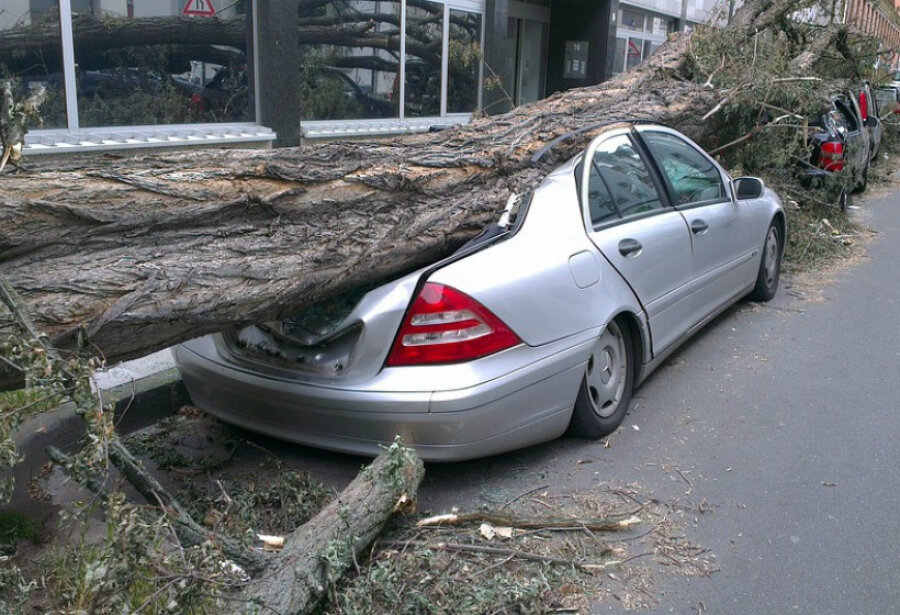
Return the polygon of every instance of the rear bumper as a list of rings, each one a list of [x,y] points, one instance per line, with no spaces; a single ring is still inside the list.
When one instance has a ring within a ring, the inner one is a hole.
[[[241,369],[221,360],[211,336],[177,346],[174,354],[184,382],[195,404],[222,420],[256,432],[310,446],[361,455],[376,455],[399,434],[424,460],[451,461],[488,456],[557,438],[566,430],[595,333],[569,342],[552,344],[546,354],[493,379],[453,390],[392,391],[320,386]]]

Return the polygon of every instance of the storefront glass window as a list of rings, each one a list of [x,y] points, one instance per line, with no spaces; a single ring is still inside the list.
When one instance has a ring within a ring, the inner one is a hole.
[[[72,2],[74,44],[79,123],[83,127],[251,121],[247,62],[247,42],[249,34],[246,24],[247,0],[238,0],[228,4],[213,15],[197,15],[185,20],[180,11],[182,4],[152,0],[133,0],[128,2],[104,4],[101,13],[90,9],[100,3]],[[209,4],[197,1],[192,5],[198,11]]]
[[[33,88],[46,87],[47,97],[40,109],[44,128],[65,128],[67,124],[65,90],[62,61],[62,47],[58,6],[56,1],[3,0],[0,12],[0,81],[11,80],[16,99],[26,97]]]
[[[330,2],[300,3],[299,24],[302,74],[301,87],[302,119],[310,120],[396,118],[399,114],[400,18],[401,1],[334,0]]]
[[[448,113],[470,113],[477,110],[479,69],[481,58],[481,49],[480,45],[482,21],[480,14],[455,10],[449,10],[450,25],[447,107]]]
[[[421,0],[407,5],[406,20],[405,111],[406,117],[436,116],[440,114],[441,83],[444,5],[430,0]]]
[[[615,51],[613,57],[612,74],[619,74],[624,70],[627,39],[618,37],[616,39]]]

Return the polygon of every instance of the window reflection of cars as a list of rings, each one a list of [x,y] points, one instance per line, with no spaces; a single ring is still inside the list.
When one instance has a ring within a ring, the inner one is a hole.
[[[175,83],[184,91],[188,93],[190,109],[193,115],[212,114],[219,120],[244,121],[249,120],[248,93],[248,77],[245,65],[230,65],[219,68],[211,78],[201,85],[194,79],[181,77],[175,78]]]
[[[169,80],[166,76],[154,70],[149,70],[137,67],[113,67],[101,69],[81,71],[78,75],[77,89],[80,96],[92,98],[117,97],[138,90],[149,93],[160,92]]]

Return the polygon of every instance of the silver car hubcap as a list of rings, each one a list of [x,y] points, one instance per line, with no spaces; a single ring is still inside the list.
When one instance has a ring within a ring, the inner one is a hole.
[[[611,322],[597,341],[587,365],[585,380],[589,400],[595,413],[605,419],[615,413],[622,399],[625,388],[627,371],[625,341],[619,327],[615,322]]]
[[[772,226],[768,232],[764,249],[764,254],[765,264],[764,266],[765,278],[766,287],[771,288],[775,282],[778,268],[778,241],[777,230]]]

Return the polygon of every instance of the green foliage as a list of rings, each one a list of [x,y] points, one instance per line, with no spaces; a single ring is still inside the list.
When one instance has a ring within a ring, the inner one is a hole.
[[[27,603],[38,587],[37,582],[27,580],[19,568],[6,562],[0,562],[0,612],[9,615],[25,615]]]
[[[37,542],[39,535],[39,529],[36,523],[21,513],[6,511],[0,511],[0,545],[9,544],[19,540],[28,540],[32,542]]]
[[[103,504],[106,532],[102,540],[90,540],[85,531],[91,510],[87,508],[73,514],[65,512],[63,522],[81,528],[81,532],[71,537],[68,545],[51,553],[43,563],[49,601],[64,613],[88,613],[99,615],[117,615],[136,612],[160,615],[174,613],[205,615],[221,612],[224,591],[247,580],[244,573],[237,567],[223,559],[217,547],[209,543],[185,548],[172,542],[173,528],[162,518],[148,510],[129,503],[124,493],[111,493]]]

